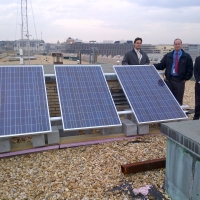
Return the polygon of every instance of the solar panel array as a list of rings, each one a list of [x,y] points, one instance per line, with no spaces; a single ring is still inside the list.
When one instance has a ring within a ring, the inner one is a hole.
[[[102,71],[101,66],[96,65],[92,66],[81,65],[65,66],[54,66],[55,70],[57,86],[62,118],[63,125],[63,129],[66,130],[103,127],[122,125],[120,120],[106,81]]]
[[[43,66],[0,66],[0,137],[17,136],[27,134],[35,134],[43,132],[51,132],[51,128],[50,121],[45,84],[44,77]]]
[[[148,65],[144,66],[140,66],[136,65],[137,66],[113,66],[119,81],[123,89],[129,103],[136,117],[137,122],[140,124],[145,123],[149,123],[153,122],[174,120],[187,118],[187,117],[169,89],[165,83],[161,78],[154,66],[150,66]]]

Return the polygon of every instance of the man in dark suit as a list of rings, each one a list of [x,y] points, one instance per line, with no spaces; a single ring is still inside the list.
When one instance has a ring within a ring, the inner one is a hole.
[[[194,71],[194,75],[196,80],[195,87],[195,114],[193,120],[198,120],[200,117],[200,56],[195,59]]]
[[[134,41],[134,48],[126,53],[124,56],[122,63],[122,65],[148,65],[149,63],[150,62],[148,57],[146,53],[141,50],[142,40],[142,38],[137,37]]]
[[[165,68],[165,82],[180,105],[184,104],[183,103],[183,99],[185,86],[185,81],[189,80],[193,75],[193,62],[191,56],[182,49],[182,41],[179,39],[175,39],[174,42],[174,49],[173,51],[166,54],[162,59],[160,63],[153,65],[155,66],[157,70],[164,70]]]

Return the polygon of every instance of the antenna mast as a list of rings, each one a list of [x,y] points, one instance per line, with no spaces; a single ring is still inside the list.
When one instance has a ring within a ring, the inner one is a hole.
[[[21,33],[22,43],[22,47],[23,51],[25,46],[29,47],[28,48],[28,52],[29,62],[30,65],[30,43],[29,38],[30,34],[29,36],[28,23],[27,8],[27,0],[21,0],[21,12],[22,28]],[[24,44],[24,37],[28,38],[27,39],[27,45]]]

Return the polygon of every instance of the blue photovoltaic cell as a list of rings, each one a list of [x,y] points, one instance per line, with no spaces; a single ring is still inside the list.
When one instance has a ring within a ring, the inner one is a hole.
[[[43,70],[43,66],[1,66],[0,69],[0,137],[16,136],[28,134],[35,134],[41,132],[50,132],[51,130],[47,99],[44,78]]]
[[[80,65],[78,66],[55,66],[55,71],[58,91],[62,117],[63,125],[64,130],[76,129],[101,127],[112,126],[120,125],[121,123],[115,106],[107,84],[101,68],[101,66],[88,66]]]
[[[114,66],[115,71],[129,103],[136,117],[137,123],[145,123],[161,121],[166,121],[170,120],[187,118],[187,117],[178,103],[168,88],[165,83],[161,78],[154,66]]]

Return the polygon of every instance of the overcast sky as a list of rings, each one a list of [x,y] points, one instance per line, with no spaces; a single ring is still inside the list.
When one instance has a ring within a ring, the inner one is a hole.
[[[145,44],[171,44],[175,38],[181,38],[184,43],[200,44],[200,0],[128,0],[27,0],[28,8],[28,19],[29,29],[30,39],[42,38],[46,42],[56,43],[57,41],[64,42],[68,37],[77,38],[85,41],[95,40],[98,42],[102,42],[105,40],[133,40],[137,37],[142,37]],[[0,0],[0,40],[17,40],[21,38],[20,28],[21,20],[21,0]]]

